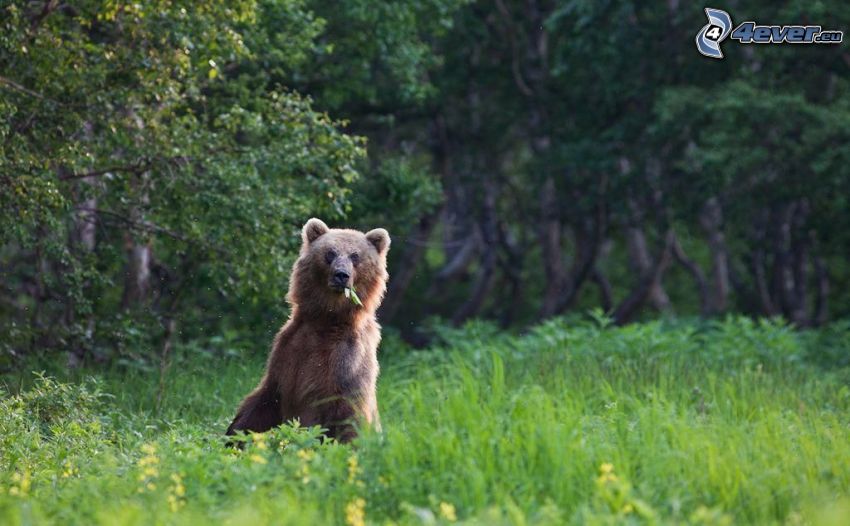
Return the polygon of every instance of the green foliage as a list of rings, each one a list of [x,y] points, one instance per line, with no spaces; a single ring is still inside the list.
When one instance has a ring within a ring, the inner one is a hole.
[[[571,0],[558,2],[484,2],[462,7],[455,12],[453,30],[439,36],[434,47],[442,61],[429,77],[437,88],[421,127],[393,127],[388,142],[429,148],[442,172],[446,200],[440,226],[446,261],[452,261],[452,250],[473,227],[486,231],[492,215],[506,236],[470,258],[466,272],[455,272],[451,286],[458,295],[433,294],[441,267],[424,265],[422,286],[412,285],[407,298],[425,302],[424,312],[451,312],[459,298],[474,297],[478,281],[467,279],[484,252],[498,251],[503,264],[482,274],[494,275],[495,289],[521,280],[512,303],[494,296],[481,304],[478,314],[506,319],[538,316],[540,291],[571,292],[560,274],[568,274],[586,289],[597,285],[616,307],[637,290],[637,258],[624,238],[636,231],[650,241],[649,260],[657,259],[666,230],[675,231],[693,265],[684,279],[674,279],[676,262],[659,278],[676,312],[739,311],[770,316],[780,313],[800,325],[821,324],[825,315],[815,291],[829,281],[829,311],[841,318],[848,307],[842,292],[848,280],[847,167],[847,84],[841,51],[833,46],[748,46],[725,42],[723,61],[703,58],[693,46],[694,34],[706,23],[702,6],[674,2],[660,7],[648,2]],[[725,7],[736,21],[753,19],[765,24],[818,24],[837,28],[850,13],[842,2],[755,2]],[[799,262],[793,301],[776,278],[766,287],[755,274],[780,276],[788,251]],[[783,247],[774,229],[778,215],[792,209],[794,248]],[[554,310],[600,305],[595,291]],[[586,253],[594,254],[593,285],[577,264]],[[540,233],[543,218],[559,223],[547,242]],[[694,274],[706,277],[707,298],[697,298]],[[731,275],[731,283],[716,283],[718,260]],[[668,310],[656,295],[649,303],[656,310]],[[700,216],[711,202],[717,215]],[[676,294],[684,280],[691,284],[685,294]],[[760,287],[772,290],[759,298],[755,291]],[[710,296],[722,288],[722,303]]]
[[[849,156],[847,132],[850,116],[846,102],[840,101],[827,105],[807,100],[803,93],[778,93],[770,89],[761,89],[743,81],[733,81],[708,92],[693,88],[672,89],[659,102],[657,109],[661,118],[658,126],[682,136],[682,127],[694,142],[676,167],[687,177],[671,190],[684,197],[682,205],[696,205],[686,198],[713,191],[725,195],[731,204],[727,209],[733,214],[746,214],[751,207],[786,201],[800,195],[806,196],[820,207],[840,206],[844,203],[834,201],[834,196],[847,194],[848,179],[843,171]],[[684,191],[684,186],[696,183],[700,186],[694,194]]]
[[[180,351],[159,412],[155,408],[156,374],[118,368],[101,374],[98,386],[76,385],[40,378],[3,400],[0,415],[0,520],[8,525],[30,521],[67,524],[328,523],[471,524],[835,524],[850,502],[850,448],[845,419],[850,406],[847,367],[824,370],[818,365],[827,356],[849,356],[847,327],[800,333],[781,324],[734,318],[709,324],[655,322],[614,329],[600,316],[576,325],[555,319],[520,337],[496,333],[484,323],[442,331],[444,344],[426,351],[402,353],[392,348],[385,356],[379,392],[384,434],[365,433],[353,447],[317,440],[318,430],[287,426],[265,434],[242,437],[244,450],[226,448],[221,433],[237,402],[262,370],[262,359]]]
[[[20,523],[27,515],[27,511],[16,506],[27,499],[33,486],[48,487],[79,475],[80,466],[86,466],[93,456],[98,456],[102,462],[109,462],[110,440],[114,435],[105,409],[104,396],[95,383],[68,385],[40,375],[29,389],[16,396],[4,398],[0,404],[3,416],[0,420],[0,479],[3,489],[0,493],[0,514],[6,523]],[[71,502],[60,497],[51,499],[54,505],[59,505],[57,520],[64,515],[72,520],[71,509],[62,509]]]
[[[425,160],[413,157],[383,157],[377,166],[369,171],[369,176],[358,181],[353,189],[352,202],[352,217],[367,218],[371,223],[364,222],[364,229],[368,224],[397,225],[399,230],[393,230],[394,234],[411,228],[419,218],[434,211],[442,201],[442,187],[429,168]]]
[[[219,313],[238,311],[247,319],[280,318],[284,309],[281,299],[303,219],[312,215],[338,220],[347,214],[350,187],[359,176],[356,167],[365,154],[364,139],[341,132],[341,123],[314,109],[311,100],[272,82],[269,76],[289,73],[307,60],[324,25],[300,2],[151,2],[128,5],[107,1],[89,1],[68,5],[45,4],[43,13],[16,3],[3,5],[0,42],[0,103],[2,110],[0,172],[0,259],[9,278],[3,285],[2,329],[11,333],[7,351],[18,354],[33,346],[74,350],[95,348],[102,354],[113,353],[127,319],[142,325],[154,344],[161,332],[156,319],[181,314],[185,321],[210,324],[209,304],[218,304]],[[128,256],[133,245],[147,249],[152,290],[137,304],[122,298],[121,279],[132,271]],[[124,309],[147,312],[121,319],[115,313]],[[87,227],[95,226],[88,242],[79,233]]]
[[[395,110],[421,103],[433,94],[433,87],[427,74],[429,70],[439,63],[440,57],[434,53],[432,40],[452,28],[452,16],[457,8],[469,0],[401,0],[390,3],[367,0],[349,0],[344,2],[320,0],[311,3],[311,7],[327,22],[326,30],[320,39],[324,52],[318,55],[313,67],[304,69],[302,81],[315,88],[317,98],[323,105],[349,114],[367,111],[387,112],[390,120]]]

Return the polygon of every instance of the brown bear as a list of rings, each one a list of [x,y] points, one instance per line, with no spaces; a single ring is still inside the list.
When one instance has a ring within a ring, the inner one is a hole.
[[[355,424],[364,422],[380,430],[376,393],[376,384],[379,368],[376,354],[381,336],[375,313],[384,295],[388,278],[386,259],[391,239],[386,229],[378,228],[365,233],[348,229],[331,229],[319,219],[312,218],[303,226],[301,251],[292,271],[287,299],[291,307],[291,316],[275,336],[264,375],[257,388],[244,399],[225,434],[231,435],[238,431],[263,432],[296,417],[303,426],[319,425],[327,430],[326,435],[345,443],[357,436]],[[352,288],[356,295],[348,295]]]

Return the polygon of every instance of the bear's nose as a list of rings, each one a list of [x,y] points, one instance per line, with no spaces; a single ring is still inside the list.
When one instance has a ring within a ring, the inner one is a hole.
[[[345,285],[348,281],[350,277],[349,273],[339,270],[335,272],[333,276],[335,281],[340,284]]]

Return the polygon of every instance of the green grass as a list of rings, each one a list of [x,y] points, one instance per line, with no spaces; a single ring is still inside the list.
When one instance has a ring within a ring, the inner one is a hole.
[[[169,370],[158,412],[159,371],[125,367],[108,371],[61,373],[58,380],[27,377],[18,395],[5,395],[0,408],[0,523],[113,524],[346,524],[427,524],[457,522],[489,524],[847,524],[850,511],[850,369],[844,365],[850,352],[850,331],[845,324],[818,332],[796,332],[780,324],[733,319],[718,324],[652,323],[609,329],[599,322],[551,321],[520,337],[501,334],[485,323],[439,332],[445,344],[426,351],[409,351],[391,337],[383,351],[379,393],[384,435],[365,434],[353,447],[318,442],[316,430],[284,428],[250,441],[242,452],[224,447],[221,434],[240,399],[260,377],[264,357],[257,353],[238,357],[215,351],[183,350]],[[10,391],[19,392],[20,381],[9,376]]]

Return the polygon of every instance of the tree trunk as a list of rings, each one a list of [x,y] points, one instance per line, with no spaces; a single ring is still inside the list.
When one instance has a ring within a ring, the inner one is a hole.
[[[421,218],[416,226],[410,234],[402,240],[402,247],[403,253],[396,265],[388,286],[387,295],[379,310],[379,318],[383,321],[390,321],[394,318],[413,279],[424,254],[436,222],[436,213],[431,213]]]
[[[564,312],[572,307],[577,300],[582,286],[591,275],[597,258],[602,235],[603,226],[599,225],[600,218],[587,217],[581,219],[574,229],[575,249],[575,255],[557,304],[556,315]]]
[[[629,256],[629,263],[632,269],[639,277],[650,273],[653,266],[653,262],[648,248],[645,234],[642,225],[645,219],[644,209],[635,198],[627,198],[627,204],[630,223],[626,225],[625,234],[627,251]],[[668,312],[671,308],[671,303],[661,283],[658,281],[650,284],[648,299],[651,305],[660,312]],[[622,155],[619,159],[619,170],[622,177],[630,176],[632,162],[626,157]],[[646,177],[659,177],[661,168],[657,161],[647,162]],[[655,198],[660,200],[660,195]]]
[[[91,254],[96,249],[97,215],[97,197],[91,196],[81,200],[75,207],[75,211],[72,215],[72,223],[69,238],[69,247],[72,253],[82,256],[81,260],[85,260],[85,254]],[[89,348],[89,344],[94,336],[95,320],[94,314],[90,312],[82,322],[85,328],[80,338],[73,338],[69,345],[68,362],[69,367],[78,367],[85,358]],[[65,322],[69,327],[76,322],[77,314],[77,301],[67,301],[65,308]],[[83,178],[78,182],[78,187],[93,187],[97,184],[94,178]],[[87,281],[83,285],[82,295],[87,298],[91,284]]]
[[[456,326],[478,313],[489,296],[495,281],[496,274],[495,269],[497,261],[498,231],[498,220],[496,214],[496,207],[497,191],[495,183],[491,180],[484,180],[485,192],[480,228],[483,250],[483,255],[477,277],[469,295],[468,300],[458,308],[452,317],[452,321]]]
[[[138,240],[130,233],[125,233],[125,249],[127,256],[127,262],[125,268],[125,279],[122,297],[122,308],[127,309],[144,304],[149,297],[151,286],[151,259],[152,251],[150,241]]]
[[[136,233],[129,229],[125,233],[124,241],[127,258],[125,269],[125,279],[122,297],[122,308],[126,310],[143,305],[149,300],[151,291],[152,240],[148,233]],[[138,198],[137,202],[130,205],[128,212],[129,221],[133,225],[140,225],[145,223],[144,210],[150,202],[149,195],[149,188],[150,172],[144,172],[130,180],[131,191]],[[141,131],[145,129],[146,124],[136,113],[133,108],[126,108],[127,116],[134,121],[136,127]]]
[[[124,235],[125,252],[127,259],[125,269],[125,279],[122,297],[122,306],[125,310],[145,304],[150,297],[151,288],[152,242],[148,233],[138,233],[128,230]],[[148,174],[144,173],[136,183],[140,198],[140,204],[131,207],[129,213],[129,219],[132,225],[144,224],[145,220],[142,209],[148,202],[147,190],[146,186]]]
[[[505,306],[500,315],[500,324],[503,328],[509,326],[513,321],[523,301],[524,291],[522,272],[524,266],[525,252],[511,236],[506,225],[500,221],[498,232],[499,238],[499,264],[503,277],[507,284],[507,290]]]
[[[791,313],[793,309],[794,279],[791,261],[790,247],[791,243],[791,221],[794,214],[794,204],[782,204],[773,209],[771,221],[774,227],[771,238],[773,253],[773,266],[771,270],[771,292],[773,297],[777,299],[777,305],[786,319],[791,319]]]
[[[689,258],[679,242],[677,237],[674,236],[672,247],[672,252],[673,256],[678,263],[684,267],[687,272],[691,275],[696,283],[698,292],[700,298],[701,314],[707,316],[712,313],[710,301],[710,296],[705,276],[698,264]]]
[[[599,269],[598,267],[594,266],[590,275],[591,280],[598,286],[600,295],[600,303],[602,310],[606,313],[611,312],[613,305],[613,297],[612,288],[609,281]]]
[[[805,326],[810,325],[811,321],[808,310],[808,270],[810,255],[810,234],[806,228],[809,211],[808,202],[803,198],[796,206],[791,225],[793,231],[791,245],[791,273],[793,277],[793,286],[791,298],[789,298],[790,310],[790,320],[798,326]]]
[[[78,209],[73,216],[73,225],[71,235],[71,245],[78,249],[87,252],[93,252],[95,248],[96,244],[97,212],[96,214],[97,202],[97,197],[93,197],[82,200],[79,204]],[[85,183],[88,179],[83,179],[80,181]]]
[[[704,205],[699,217],[699,222],[706,235],[711,257],[711,285],[708,289],[708,304],[706,310],[708,314],[718,314],[724,312],[728,306],[728,299],[730,288],[729,263],[728,252],[722,227],[723,220],[721,207],[719,201],[716,197],[711,197]]]
[[[753,237],[750,264],[755,289],[755,293],[762,316],[775,316],[780,313],[771,295],[771,290],[767,274],[766,248],[767,242],[767,231],[770,217],[767,211],[762,210],[757,216],[753,226]]]
[[[485,252],[480,264],[476,278],[473,284],[468,299],[455,312],[452,317],[452,323],[458,325],[479,313],[486,299],[490,296],[496,277],[495,269],[496,255],[491,249]]]
[[[48,297],[47,284],[45,280],[50,271],[50,266],[43,249],[44,240],[47,236],[45,227],[40,223],[36,228],[36,235],[34,255],[34,270],[33,283],[29,290],[33,303],[30,318],[30,352],[34,352],[45,343],[44,340],[47,334],[46,328],[42,318],[44,307]]]
[[[550,121],[547,102],[549,75],[548,56],[548,36],[544,23],[547,15],[536,0],[529,0],[525,9],[529,22],[528,27],[523,31],[527,36],[521,51],[518,47],[518,42],[514,41],[514,75],[517,86],[529,101],[528,124],[531,150],[538,159],[546,158],[552,145],[549,130]],[[539,191],[539,204],[540,222],[538,234],[542,253],[543,270],[546,283],[540,313],[542,317],[549,317],[557,312],[559,300],[567,279],[563,258],[562,239],[563,231],[554,176],[551,172],[544,175]],[[526,57],[524,65],[520,63],[521,57]]]
[[[664,236],[662,246],[649,271],[643,274],[636,285],[630,293],[615,309],[612,316],[616,324],[622,325],[629,322],[648,298],[653,284],[660,281],[670,263],[673,243],[675,238],[672,230],[668,230]]]
[[[652,273],[653,266],[653,262],[648,249],[645,235],[642,228],[636,225],[626,226],[625,235],[630,264],[637,275],[642,276]],[[659,280],[649,284],[649,289],[647,293],[647,298],[651,305],[657,310],[661,312],[665,312],[670,310],[671,306],[670,300]]]
[[[828,269],[825,260],[821,257],[816,257],[814,261],[815,274],[817,286],[815,293],[815,307],[813,317],[813,322],[816,327],[824,324],[828,321],[828,311],[829,281]]]
[[[542,317],[548,317],[556,313],[557,308],[565,283],[565,272],[563,263],[561,239],[562,233],[562,227],[558,210],[554,178],[550,176],[545,180],[540,192],[540,205],[541,221],[539,229],[539,237],[542,253],[544,276],[546,287],[544,294],[540,313]]]
[[[429,289],[428,295],[434,295],[438,294],[447,282],[458,278],[465,273],[477,254],[480,246],[480,234],[475,229],[467,233],[467,238],[456,240],[454,244],[446,254],[454,254],[441,269],[436,273]]]

